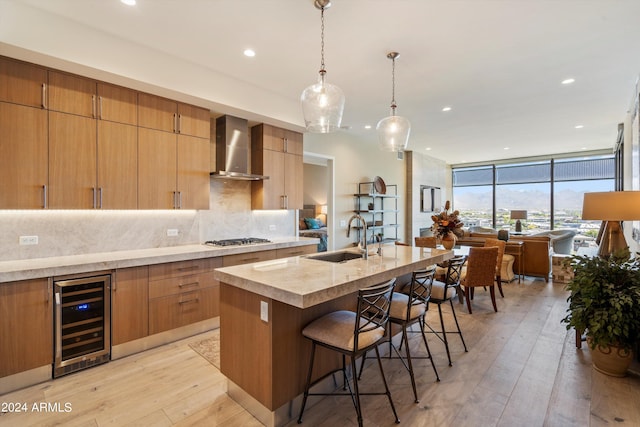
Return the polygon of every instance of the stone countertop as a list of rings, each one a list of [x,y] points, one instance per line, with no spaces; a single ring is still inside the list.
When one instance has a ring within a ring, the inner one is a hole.
[[[130,267],[229,255],[317,244],[319,240],[315,238],[292,237],[288,238],[275,239],[270,243],[220,247],[198,244],[169,247],[129,250],[78,255],[58,256],[42,258],[6,261],[0,261],[0,283],[14,281],[65,275],[107,270]]]
[[[214,277],[224,283],[303,309],[355,292],[359,289],[380,283],[427,266],[444,261],[454,256],[452,251],[404,246],[387,245],[382,247],[382,255],[369,255],[369,259],[355,259],[341,263],[330,262],[313,259],[315,254],[214,269]]]

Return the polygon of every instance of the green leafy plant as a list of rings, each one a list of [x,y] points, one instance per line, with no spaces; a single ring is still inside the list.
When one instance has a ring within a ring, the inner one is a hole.
[[[607,258],[580,256],[574,256],[565,261],[573,268],[574,276],[566,287],[571,293],[567,300],[569,302],[568,315],[561,321],[567,324],[567,329],[574,328],[579,331],[586,331],[591,340],[591,347],[614,345],[630,350],[640,335],[640,261],[638,257],[631,259],[629,251],[625,249],[613,254]]]

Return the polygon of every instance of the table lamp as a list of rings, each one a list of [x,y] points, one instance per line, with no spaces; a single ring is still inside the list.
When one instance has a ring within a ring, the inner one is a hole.
[[[527,211],[525,210],[511,210],[510,214],[510,218],[512,219],[516,219],[515,230],[515,232],[522,232],[522,227],[521,223],[521,219],[527,220]]]
[[[582,220],[600,220],[604,222],[604,228],[599,246],[598,255],[603,258],[607,258],[615,251],[626,248],[627,245],[621,225],[621,221],[630,220],[640,220],[640,191],[615,191],[611,192],[596,192],[584,194],[582,216]]]

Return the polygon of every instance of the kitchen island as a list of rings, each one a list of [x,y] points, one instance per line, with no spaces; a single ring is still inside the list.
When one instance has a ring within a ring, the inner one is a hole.
[[[338,263],[316,259],[328,253],[296,257],[216,269],[213,276],[220,281],[220,355],[221,371],[228,379],[228,394],[267,426],[282,425],[297,415],[299,395],[303,392],[311,345],[301,334],[303,327],[313,320],[329,312],[342,309],[355,309],[356,299],[355,294],[359,289],[374,285],[448,259],[454,255],[451,251],[403,246],[383,246],[381,255],[370,255],[367,260],[360,258]],[[318,349],[314,379],[338,366],[341,359],[338,355]]]

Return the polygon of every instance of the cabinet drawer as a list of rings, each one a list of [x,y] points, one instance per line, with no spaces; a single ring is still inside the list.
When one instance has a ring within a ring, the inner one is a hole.
[[[214,317],[219,315],[219,286],[213,286],[208,288],[150,300],[149,309],[149,333],[154,334],[169,330]]]
[[[199,274],[175,277],[151,281],[149,283],[149,299],[154,298],[163,297],[176,294],[195,291],[212,286],[217,285],[219,282],[213,278],[213,271],[200,273]]]
[[[210,258],[190,260],[168,263],[153,265],[149,266],[149,280],[152,281],[175,277],[198,274],[212,270],[215,268],[222,266],[222,261],[220,256],[215,258]]]
[[[302,246],[286,248],[278,249],[276,251],[276,258],[281,258],[297,256],[314,253],[317,251],[317,245],[305,245],[307,246]]]
[[[268,250],[266,251],[262,251],[240,254],[232,255],[228,255],[223,257],[223,267],[225,267],[243,264],[265,261],[272,260],[276,258],[276,250]]]

